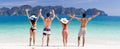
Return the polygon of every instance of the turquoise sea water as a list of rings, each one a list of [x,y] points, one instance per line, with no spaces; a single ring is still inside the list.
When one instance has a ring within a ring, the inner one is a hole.
[[[87,28],[87,32],[86,36],[87,40],[86,39],[87,43],[91,44],[95,43],[94,44],[120,44],[120,37],[119,39],[120,35],[120,17],[118,16],[99,16],[95,18],[88,23]],[[29,43],[29,33],[30,25],[28,20],[26,16],[0,16],[0,43]],[[61,30],[62,32],[62,27],[61,25],[56,18],[55,18],[51,25],[51,43],[56,43],[61,44],[62,42],[62,35]],[[75,44],[77,43],[77,39],[78,33],[80,29],[80,24],[78,20],[73,19],[69,25],[69,43]],[[41,41],[43,28],[44,24],[43,26],[43,22],[40,18],[39,21],[37,23],[37,38],[36,36],[37,40],[36,38],[37,42],[35,43],[41,44]],[[60,17],[64,17],[66,16],[62,16]]]

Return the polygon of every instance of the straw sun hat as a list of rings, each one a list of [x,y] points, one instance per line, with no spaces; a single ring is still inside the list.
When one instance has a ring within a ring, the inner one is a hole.
[[[69,21],[65,18],[61,18],[61,20],[60,20],[63,24],[67,24],[68,22]]]

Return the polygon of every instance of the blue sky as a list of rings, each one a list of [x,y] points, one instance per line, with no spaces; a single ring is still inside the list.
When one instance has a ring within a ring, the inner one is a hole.
[[[3,7],[10,7],[24,5],[28,4],[29,5],[35,6],[39,5],[44,6],[50,6],[48,5],[53,6],[60,5],[64,7],[69,7],[82,8],[86,9],[91,8],[95,8],[105,11],[107,14],[116,16],[120,16],[120,0],[0,0],[0,8]]]

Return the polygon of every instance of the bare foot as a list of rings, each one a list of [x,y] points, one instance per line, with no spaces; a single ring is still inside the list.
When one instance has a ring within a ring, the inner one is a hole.
[[[80,45],[77,46],[80,47]]]
[[[42,47],[44,46],[42,45],[41,45]]]
[[[49,46],[48,43],[47,46]]]
[[[84,45],[81,46],[84,47]]]
[[[31,46],[31,45],[32,44],[28,45]]]

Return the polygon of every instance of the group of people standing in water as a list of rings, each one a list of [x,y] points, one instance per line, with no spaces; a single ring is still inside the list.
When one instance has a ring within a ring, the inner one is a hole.
[[[42,13],[42,9],[39,10],[38,17],[35,16],[35,14],[29,15],[28,11],[30,10],[26,9],[25,12],[26,10],[26,16],[27,16],[31,26],[30,31],[30,38],[29,42],[30,40],[29,46],[31,46],[33,40],[33,45],[35,45],[36,35],[36,25],[39,18],[39,17],[43,20],[44,24],[43,32],[42,41],[42,46],[44,46],[44,40],[46,36],[47,38],[47,46],[49,46],[50,35],[51,33],[51,27],[50,29],[51,24],[55,17],[56,18],[57,18],[62,26],[63,30],[62,30],[63,44],[66,48],[68,41],[68,26],[71,20],[74,18],[81,22],[81,26],[80,31],[78,34],[78,46],[80,46],[80,39],[82,36],[83,41],[82,45],[84,48],[85,40],[85,36],[87,29],[86,27],[88,22],[89,21],[93,18],[99,15],[101,13],[99,12],[98,12],[94,15],[88,18],[86,18],[86,14],[84,13],[83,12],[82,18],[78,18],[74,16],[76,15],[70,14],[67,15],[71,17],[72,18],[68,20],[65,18],[61,18],[61,19],[57,16],[55,14],[54,10],[52,10],[48,13],[46,13],[46,17],[45,18],[43,17],[41,11]],[[50,14],[52,14],[52,18],[50,18]]]

